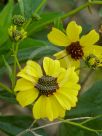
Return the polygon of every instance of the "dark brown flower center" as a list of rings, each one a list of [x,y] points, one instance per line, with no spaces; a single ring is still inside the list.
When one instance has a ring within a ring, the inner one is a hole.
[[[43,77],[39,78],[38,82],[35,86],[39,91],[41,95],[46,95],[47,96],[51,95],[55,92],[57,91],[55,90],[59,88],[57,81],[57,78],[49,76],[41,76]]]
[[[78,60],[82,58],[84,54],[83,51],[82,47],[79,42],[75,42],[71,43],[71,45],[66,47],[66,50],[68,54],[70,54],[73,59]]]

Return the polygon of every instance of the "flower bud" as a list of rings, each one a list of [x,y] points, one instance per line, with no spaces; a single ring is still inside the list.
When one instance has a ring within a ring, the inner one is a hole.
[[[20,30],[18,30],[16,26],[11,26],[8,30],[9,35],[11,39],[12,40],[16,42],[17,42],[26,38],[27,37],[27,33],[23,28]]]
[[[14,15],[12,19],[14,25],[21,26],[25,23],[25,18],[23,16],[19,15]]]
[[[97,58],[99,57],[94,56],[96,55],[91,54],[90,55],[86,57],[85,62],[87,65],[89,67],[93,69],[95,69],[100,66],[101,63],[99,59]]]

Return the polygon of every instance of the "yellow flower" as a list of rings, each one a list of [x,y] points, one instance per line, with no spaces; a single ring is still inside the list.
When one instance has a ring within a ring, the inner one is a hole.
[[[85,35],[80,38],[80,35],[82,31],[82,27],[78,25],[77,25],[75,21],[70,22],[67,26],[66,30],[66,34],[61,31],[58,29],[53,27],[51,32],[48,34],[48,38],[51,43],[58,46],[63,46],[66,48],[63,51],[59,52],[54,55],[56,58],[60,60],[61,64],[63,67],[74,66],[77,68],[80,66],[80,60],[82,59],[90,53],[93,47],[95,50],[96,46],[94,45],[99,39],[99,35],[95,30],[91,30],[88,34]]]
[[[24,107],[30,104],[34,103],[33,110],[33,114],[36,120],[37,119],[43,118],[47,118],[51,121],[59,117],[64,117],[65,113],[66,110],[70,110],[71,108],[76,106],[78,91],[79,89],[80,91],[80,85],[77,83],[79,79],[74,69],[74,68],[65,69],[60,67],[60,63],[58,60],[54,60],[50,58],[46,57],[45,57],[43,61],[43,68],[39,67],[41,66],[35,62],[31,60],[29,60],[24,68],[18,74],[19,77],[21,77],[17,82],[15,87],[16,97],[17,101],[21,104],[20,105]]]

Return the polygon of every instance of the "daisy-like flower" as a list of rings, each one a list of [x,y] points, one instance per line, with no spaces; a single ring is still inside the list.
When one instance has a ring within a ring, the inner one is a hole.
[[[47,118],[51,121],[59,117],[64,117],[65,113],[66,110],[70,110],[71,108],[76,106],[78,91],[79,89],[80,91],[80,86],[78,83],[79,78],[78,77],[74,69],[74,68],[65,69],[60,67],[60,63],[58,60],[54,60],[50,58],[46,57],[45,57],[43,61],[43,68],[37,63],[31,60],[29,60],[24,68],[18,74],[19,77],[21,77],[17,82],[14,90],[16,93],[16,98],[20,105],[24,107],[30,104],[34,104],[33,107],[33,114],[35,119],[46,118]]]
[[[58,29],[53,27],[51,32],[48,34],[48,38],[51,43],[58,46],[64,46],[65,48],[64,50],[59,52],[54,55],[56,58],[60,60],[61,64],[63,67],[74,66],[77,68],[80,66],[80,60],[84,58],[86,57],[84,56],[88,56],[88,53],[89,55],[94,47],[94,49],[96,48],[95,44],[99,39],[99,34],[94,30],[92,30],[87,34],[81,37],[80,36],[80,35],[82,31],[82,27],[78,25],[77,25],[75,21],[70,22],[67,26],[66,31],[65,33],[64,33]]]

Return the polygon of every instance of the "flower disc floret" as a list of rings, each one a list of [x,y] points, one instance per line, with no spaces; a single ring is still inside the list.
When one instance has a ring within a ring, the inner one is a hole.
[[[54,91],[55,93],[56,91],[59,87],[58,88],[57,78],[49,76],[45,76],[47,75],[43,76],[42,77],[38,79],[38,83],[34,86],[40,91],[40,95],[44,95],[48,96],[53,95]]]
[[[72,44],[66,47],[66,52],[71,55],[72,58],[76,60],[77,60],[81,59],[84,55],[82,47],[79,42],[72,42],[74,43],[70,43]]]

